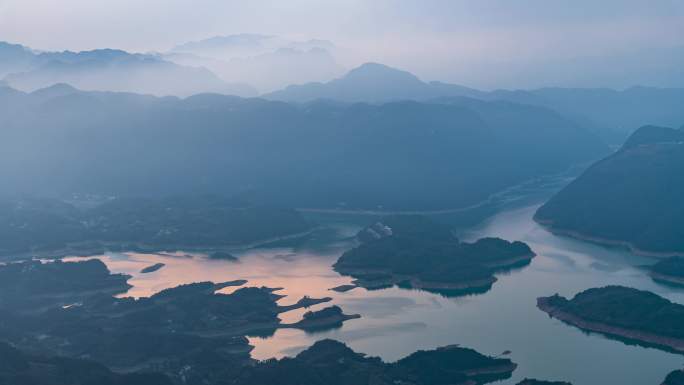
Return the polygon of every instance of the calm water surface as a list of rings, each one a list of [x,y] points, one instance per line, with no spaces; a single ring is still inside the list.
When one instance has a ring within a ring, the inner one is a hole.
[[[550,318],[536,308],[536,298],[556,293],[571,296],[587,288],[615,284],[650,290],[679,303],[684,303],[684,290],[673,289],[653,283],[638,266],[654,262],[617,249],[609,249],[552,235],[533,222],[532,217],[537,205],[503,211],[461,236],[469,241],[486,235],[527,242],[538,255],[529,266],[498,276],[498,282],[485,294],[455,298],[446,298],[430,293],[395,288],[373,291],[358,288],[346,293],[335,293],[328,288],[352,282],[350,278],[340,276],[330,268],[342,251],[354,246],[353,236],[359,226],[338,224],[316,233],[309,241],[297,247],[259,249],[237,252],[240,262],[213,261],[200,254],[177,253],[173,255],[123,254],[113,253],[100,257],[112,270],[132,274],[130,296],[147,296],[166,288],[189,282],[247,279],[252,286],[282,287],[283,304],[291,303],[306,295],[317,297],[328,296],[347,313],[359,313],[363,318],[346,322],[342,328],[314,334],[292,329],[279,330],[270,338],[249,338],[254,346],[253,356],[262,359],[295,354],[319,339],[332,338],[346,342],[357,351],[379,356],[388,361],[396,360],[418,349],[428,349],[449,344],[461,344],[492,356],[510,349],[510,358],[519,365],[512,378],[499,384],[513,384],[526,377],[570,381],[577,385],[634,384],[660,384],[669,371],[682,367],[684,356],[667,353],[655,349],[629,345],[594,334],[588,334]],[[167,266],[152,274],[139,274],[139,269],[158,262],[164,262]],[[298,320],[303,315],[301,310],[282,314],[281,318],[288,323]],[[331,305],[323,304],[313,309]]]

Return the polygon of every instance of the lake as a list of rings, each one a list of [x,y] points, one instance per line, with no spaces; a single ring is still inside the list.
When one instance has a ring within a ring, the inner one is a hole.
[[[358,313],[363,318],[346,322],[342,328],[313,334],[293,329],[284,329],[267,338],[251,337],[254,357],[261,359],[293,355],[320,339],[331,338],[346,342],[356,351],[379,356],[388,361],[396,360],[416,350],[454,344],[473,348],[484,354],[497,355],[510,349],[510,358],[519,365],[512,378],[498,384],[514,384],[525,377],[570,381],[577,385],[632,384],[659,384],[670,371],[682,367],[684,357],[655,349],[625,344],[597,334],[589,334],[550,318],[536,307],[536,297],[557,294],[571,296],[587,288],[616,284],[649,290],[676,302],[684,303],[684,290],[662,286],[653,282],[638,266],[654,262],[620,249],[612,249],[553,235],[535,223],[532,217],[539,203],[528,203],[509,206],[477,226],[462,231],[461,238],[470,241],[486,235],[527,242],[538,255],[529,266],[496,276],[498,280],[488,293],[451,298],[425,292],[395,288],[373,291],[357,288],[344,294],[328,289],[351,282],[351,278],[338,275],[330,268],[340,254],[355,245],[354,234],[360,228],[358,224],[335,220],[300,245],[237,251],[239,262],[209,260],[205,255],[194,253],[151,254],[111,253],[100,257],[113,271],[131,274],[133,288],[125,295],[147,296],[165,288],[196,281],[224,281],[246,278],[252,286],[283,287],[280,293],[288,296],[281,303],[293,303],[304,295],[315,297],[330,296],[347,314]],[[281,314],[283,321],[292,322],[299,320],[305,309]],[[148,274],[138,273],[142,268],[159,262],[167,264],[161,270]],[[331,303],[312,307],[320,310]]]

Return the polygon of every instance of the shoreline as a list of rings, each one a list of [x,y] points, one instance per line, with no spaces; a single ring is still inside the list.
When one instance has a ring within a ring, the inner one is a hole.
[[[494,276],[487,278],[476,279],[457,283],[430,281],[424,281],[409,275],[400,275],[394,274],[385,270],[377,269],[333,269],[343,276],[349,276],[354,278],[353,284],[368,290],[390,286],[401,286],[406,282],[410,283],[410,288],[414,289],[431,290],[467,290],[484,288],[489,287],[494,284],[498,279]],[[389,276],[387,279],[369,280],[365,280],[362,276],[372,274],[383,274]]]
[[[555,235],[564,236],[574,239],[592,243],[602,246],[608,246],[624,248],[634,254],[640,256],[655,258],[684,257],[684,251],[674,251],[660,252],[641,249],[637,247],[628,241],[603,238],[588,235],[578,231],[571,230],[555,227],[552,220],[540,220],[533,216],[533,221]]]
[[[359,287],[370,289],[389,285],[401,287],[407,283],[409,288],[425,290],[473,290],[489,288],[498,280],[495,275],[501,270],[510,269],[530,263],[537,254],[533,254],[515,257],[500,261],[493,262],[485,265],[484,266],[495,270],[491,277],[481,278],[458,282],[425,281],[411,275],[395,274],[390,271],[382,269],[376,269],[334,268],[332,269],[342,275],[354,278],[353,284]],[[378,274],[387,275],[388,279],[366,280],[362,277],[369,275]]]
[[[207,245],[185,245],[179,244],[163,246],[132,242],[103,242],[97,247],[78,248],[78,244],[74,244],[66,248],[43,251],[31,251],[18,253],[4,254],[0,254],[0,261],[8,262],[31,259],[60,259],[68,257],[91,257],[101,255],[108,252],[115,252],[128,253],[126,252],[157,254],[174,251],[206,252],[211,251],[228,251],[245,250],[260,247],[272,243],[296,239],[305,237],[323,228],[323,226],[316,226],[306,231],[275,237],[260,240],[249,243],[245,243],[230,245],[211,246]],[[91,244],[98,241],[87,241]],[[112,248],[117,249],[121,251],[113,251]]]
[[[541,297],[537,299],[537,307],[549,315],[549,317],[554,318],[585,331],[593,332],[625,339],[629,341],[634,341],[648,346],[652,346],[682,354],[684,354],[684,339],[659,335],[647,332],[615,326],[598,322],[588,321],[580,317],[561,310],[549,303],[549,297]]]
[[[486,264],[484,266],[497,270],[514,268],[520,265],[530,263],[537,255],[533,252],[528,255],[524,255],[507,259]]]
[[[478,369],[474,369],[463,372],[467,377],[475,377],[485,375],[493,375],[510,374],[514,372],[517,368],[518,364],[511,362],[510,364],[506,364],[502,365],[486,367]]]

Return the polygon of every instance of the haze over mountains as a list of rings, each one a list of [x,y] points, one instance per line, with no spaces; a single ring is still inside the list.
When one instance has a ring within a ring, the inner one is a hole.
[[[158,0],[0,0],[0,385],[535,385],[659,384],[679,382],[684,343],[684,126],[684,86],[684,1],[582,0],[559,2],[544,0],[206,0],[201,2]]]
[[[380,103],[395,100],[425,100],[463,96],[485,100],[502,100],[551,108],[572,118],[594,131],[611,139],[615,136],[619,137],[645,124],[675,125],[684,120],[684,89],[675,88],[667,89],[644,87],[633,87],[625,90],[546,88],[530,90],[498,90],[487,92],[466,87],[439,82],[425,82],[409,72],[398,70],[378,63],[368,63],[354,69],[344,76],[326,83],[313,83],[289,86],[283,90],[264,95],[265,98],[293,102],[305,102],[318,99],[331,99],[349,102],[365,102]]]
[[[103,49],[80,52],[35,52],[25,46],[0,43],[0,73],[6,83],[18,89],[29,91],[50,86],[56,83],[66,83],[86,90],[104,90],[147,93],[158,95],[182,95],[186,96],[202,92],[214,92],[247,96],[256,96],[256,91],[249,85],[236,83],[232,84],[225,82],[209,71],[203,68],[183,66],[163,60],[156,55],[134,54],[119,50]]]
[[[0,89],[1,108],[0,175],[7,181],[1,189],[6,193],[41,191],[52,193],[142,194],[204,192],[231,194],[250,192],[263,202],[297,207],[419,209],[457,208],[474,204],[503,189],[541,175],[560,172],[577,163],[588,162],[607,153],[607,146],[577,124],[548,109],[505,103],[464,100],[447,103],[396,102],[379,105],[316,102],[299,106],[280,102],[207,94],[181,99],[102,92],[82,92],[63,84],[27,94],[7,87]]]
[[[316,48],[332,51],[336,48],[332,42],[318,39],[312,39],[299,41],[271,35],[242,33],[244,34],[217,36],[201,40],[188,42],[180,44],[172,48],[170,52],[177,53],[187,53],[205,57],[209,57],[224,60],[228,60],[260,55],[276,51],[280,49],[309,50]]]
[[[0,171],[12,181],[2,192],[14,194],[43,188],[62,195],[71,193],[126,194],[132,180],[146,193],[199,191],[235,194],[249,191],[265,202],[300,207],[341,208],[442,209],[468,206],[486,199],[489,195],[530,178],[561,171],[575,164],[591,161],[608,153],[603,142],[617,143],[633,129],[643,124],[673,125],[684,120],[684,90],[635,87],[626,90],[553,88],[485,91],[439,82],[426,82],[411,73],[377,63],[366,63],[328,82],[307,82],[262,95],[263,99],[243,99],[224,95],[255,96],[254,88],[225,80],[261,79],[272,86],[286,79],[332,78],[341,70],[332,55],[336,47],[330,42],[319,40],[295,41],[268,35],[242,34],[207,39],[179,45],[166,54],[134,54],[108,49],[79,52],[37,52],[20,45],[0,44],[0,70],[6,86],[2,90],[4,166]],[[81,90],[124,91],[157,95],[195,96],[184,99]]]
[[[350,71],[344,76],[326,83],[311,83],[300,85],[293,85],[279,91],[264,95],[265,98],[293,102],[305,102],[320,99],[329,99],[347,102],[369,102],[376,103],[400,100],[422,100],[444,96],[469,96],[480,95],[479,91],[465,87],[456,86],[440,83],[425,83],[416,76],[406,71],[400,70],[378,63],[366,63]]]
[[[313,81],[326,81],[342,74],[345,70],[337,62],[333,54],[335,47],[332,43],[322,40],[293,41],[273,36],[249,34],[216,37],[178,45],[168,52],[160,53],[136,54],[114,49],[100,49],[78,52],[40,52],[21,45],[0,42],[0,77],[15,88],[30,91],[57,83],[68,83],[79,88],[89,90],[105,90],[184,96],[205,92],[212,92],[242,96],[257,96],[257,89],[263,92],[281,88],[293,83],[301,83]]]
[[[160,96],[174,95],[183,97],[206,92],[247,97],[258,95],[258,91],[277,90],[261,94],[265,99],[301,103],[324,99],[350,103],[382,103],[405,100],[445,102],[458,96],[490,101],[506,101],[544,107],[557,111],[612,144],[617,144],[638,127],[648,124],[675,126],[684,120],[684,88],[633,87],[623,90],[580,88],[545,88],[525,90],[503,90],[485,91],[437,81],[427,82],[408,72],[377,63],[366,63],[346,73],[335,57],[336,48],[333,43],[322,40],[290,40],[271,35],[241,34],[222,36],[181,44],[163,54],[132,54],[124,51],[107,49],[79,52],[37,52],[20,45],[0,43],[0,77],[11,87],[29,92],[58,83],[65,83],[84,90],[117,91],[147,93]]]
[[[293,84],[315,81],[327,81],[340,75],[345,71],[335,58],[336,47],[332,42],[316,39],[297,41],[271,35],[251,34],[237,34],[239,35],[218,36],[202,40],[180,44],[164,55],[166,59],[181,64],[206,67],[225,80],[235,82],[245,82],[254,86],[262,92],[278,89]]]
[[[617,143],[634,128],[647,123],[669,125],[684,120],[684,89],[633,88],[625,90],[551,88],[513,91],[501,90],[488,92],[440,82],[424,82],[415,75],[377,63],[367,63],[329,82],[294,85],[263,95],[263,99],[242,99],[233,95],[255,95],[249,86],[230,85],[207,69],[167,61],[212,63],[226,71],[232,65],[253,70],[253,76],[273,71],[275,80],[284,76],[278,72],[318,54],[331,60],[321,67],[333,72],[332,43],[318,40],[292,41],[272,36],[247,34],[219,37],[180,45],[167,54],[133,54],[112,49],[81,52],[39,53],[18,45],[0,45],[5,86],[0,91],[3,131],[2,173],[10,182],[1,191],[8,194],[42,190],[58,195],[75,193],[130,194],[131,185],[144,194],[202,192],[230,194],[252,193],[262,202],[298,207],[353,209],[438,210],[465,207],[486,200],[488,196],[523,181],[597,159],[608,152],[605,142]],[[90,92],[82,90],[112,90],[187,97],[153,97],[130,93]],[[271,59],[284,61],[282,66],[273,64]]]
[[[618,143],[636,127],[646,124],[674,125],[684,121],[684,90],[635,87],[626,90],[553,88],[485,91],[439,82],[426,82],[409,72],[376,63],[366,63],[333,80],[292,85],[251,100],[235,97],[257,95],[250,86],[225,81],[233,75],[235,80],[258,79],[275,84],[290,76],[290,80],[334,77],[341,70],[332,55],[336,46],[323,40],[294,41],[267,35],[242,34],[219,37],[182,44],[165,54],[135,54],[108,49],[79,52],[37,52],[20,45],[0,44],[0,69],[5,86],[0,88],[2,134],[0,175],[9,181],[0,191],[10,195],[42,190],[58,196],[79,193],[114,195],[203,192],[226,194],[251,194],[258,202],[285,206],[333,209],[436,210],[464,208],[486,200],[490,195],[534,177],[561,172],[574,165],[590,162],[608,154],[606,143]],[[108,91],[124,91],[164,96],[158,97]]]

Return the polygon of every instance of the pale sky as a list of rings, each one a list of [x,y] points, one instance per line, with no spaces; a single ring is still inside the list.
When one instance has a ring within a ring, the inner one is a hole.
[[[166,50],[179,43],[220,35],[240,33],[261,33],[301,39],[316,38],[330,40],[341,48],[340,62],[349,67],[368,61],[380,62],[412,71],[426,80],[440,80],[487,88],[556,85],[601,86],[610,81],[620,85],[678,82],[677,68],[684,67],[684,1],[674,0],[391,0],[11,0],[0,0],[0,39],[44,50],[80,50],[108,47],[141,52]],[[625,73],[610,73],[616,66]]]

